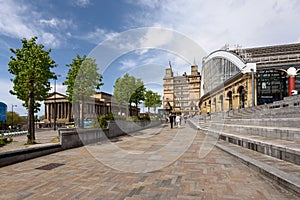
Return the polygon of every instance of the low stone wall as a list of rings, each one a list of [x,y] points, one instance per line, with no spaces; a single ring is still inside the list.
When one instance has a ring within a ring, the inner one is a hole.
[[[112,138],[127,134],[133,132],[152,127],[160,125],[163,122],[159,121],[136,121],[138,122],[131,121],[120,120],[114,121],[109,122],[108,129],[95,128],[95,129],[59,129],[60,142],[63,149],[75,148],[81,146],[88,144],[97,142],[102,141],[108,138]]]
[[[31,147],[27,149],[23,149],[2,153],[0,153],[0,167],[9,165],[27,160],[61,151],[67,149],[79,147],[88,144],[106,140],[107,138],[111,138],[126,134],[132,132],[160,125],[161,121],[142,122],[118,121],[120,122],[110,122],[109,129],[74,129],[59,129],[60,143],[54,144],[38,144]]]
[[[2,153],[0,155],[0,167],[6,166],[9,165],[27,160],[46,155],[57,152],[62,150],[61,145],[59,144],[47,144],[47,145],[40,146],[42,145],[32,145],[32,147],[25,149],[16,150],[8,152]]]

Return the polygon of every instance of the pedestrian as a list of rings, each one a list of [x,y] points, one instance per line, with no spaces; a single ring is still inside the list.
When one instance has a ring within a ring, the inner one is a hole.
[[[177,114],[176,119],[177,128],[180,128],[180,120],[181,118],[179,114],[178,116]]]
[[[184,115],[184,119],[185,125],[187,120],[187,115]]]
[[[172,129],[173,127],[173,116],[171,112],[169,115],[169,119],[171,127]]]

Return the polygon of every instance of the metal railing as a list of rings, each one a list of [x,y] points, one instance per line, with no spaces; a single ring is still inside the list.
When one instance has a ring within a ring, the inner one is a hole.
[[[17,131],[13,132],[6,132],[0,133],[0,137],[11,137],[25,135],[29,132],[27,131]]]

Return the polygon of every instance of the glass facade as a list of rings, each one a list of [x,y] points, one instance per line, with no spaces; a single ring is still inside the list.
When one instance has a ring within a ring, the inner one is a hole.
[[[275,101],[281,100],[285,97],[288,96],[288,80],[286,72],[279,70],[261,70],[257,72],[257,95],[258,105],[264,104],[267,103],[271,103]],[[300,76],[296,76],[295,82],[296,86],[296,88],[300,88]]]
[[[225,81],[237,74],[241,71],[237,66],[227,59],[221,57],[217,57],[212,59],[211,59],[204,64],[202,73],[203,73],[204,84],[203,86],[204,94],[212,90],[216,87],[223,83]]]

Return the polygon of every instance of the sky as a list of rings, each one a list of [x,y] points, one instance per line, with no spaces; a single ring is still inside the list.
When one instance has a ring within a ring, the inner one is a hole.
[[[96,59],[99,69],[103,76],[103,84],[101,91],[113,94],[113,86],[116,79],[128,73],[142,79],[147,87],[162,94],[162,81],[165,70],[170,60],[175,75],[180,75],[185,71],[190,74],[190,64],[197,63],[201,68],[201,61],[204,56],[227,45],[233,48],[238,46],[245,47],[256,47],[300,42],[300,1],[294,0],[185,0],[94,0],[0,0],[0,102],[7,103],[9,112],[15,104],[14,111],[21,115],[26,115],[27,111],[22,105],[21,101],[9,93],[13,86],[10,80],[14,76],[8,72],[8,63],[12,55],[10,48],[16,49],[21,47],[21,38],[29,39],[34,36],[38,36],[38,43],[44,45],[46,49],[51,49],[51,58],[56,61],[57,66],[53,71],[60,76],[56,83],[57,91],[65,94],[66,87],[62,85],[69,69],[65,64],[70,64],[77,55],[87,55]],[[42,106],[39,115],[43,115],[44,107]],[[53,89],[53,80],[50,80]]]

